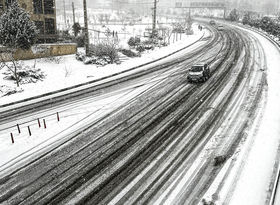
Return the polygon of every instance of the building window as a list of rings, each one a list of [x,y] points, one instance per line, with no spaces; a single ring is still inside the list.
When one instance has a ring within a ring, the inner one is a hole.
[[[44,0],[44,13],[47,14],[54,14],[54,0]]]
[[[45,28],[46,34],[55,34],[55,22],[53,18],[46,18],[45,21]]]
[[[36,26],[39,31],[39,34],[44,34],[44,22],[42,21],[34,21],[34,22]]]
[[[33,0],[34,14],[43,14],[43,11],[42,0]]]

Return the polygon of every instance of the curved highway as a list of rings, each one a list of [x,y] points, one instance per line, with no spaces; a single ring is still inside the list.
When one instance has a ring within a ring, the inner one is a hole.
[[[258,41],[251,35],[243,31],[226,26],[222,32],[212,28],[212,35],[198,48],[183,54],[177,59],[158,65],[146,70],[94,87],[68,95],[52,99],[41,106],[28,105],[13,112],[20,119],[25,119],[33,115],[48,112],[49,109],[76,106],[81,101],[89,101],[95,97],[109,94],[138,89],[128,100],[115,109],[111,110],[99,120],[90,124],[82,130],[75,133],[64,142],[41,154],[31,161],[8,172],[2,169],[0,180],[0,203],[7,204],[163,204],[197,204],[202,201],[205,194],[227,161],[234,153],[250,128],[252,120],[260,110],[257,109],[266,87],[266,76],[262,69],[266,66],[264,53]],[[187,68],[196,62],[210,62],[212,76],[205,84],[190,84],[186,82]],[[10,121],[9,111],[2,111],[2,123],[8,125]],[[224,159],[217,163],[219,157]]]

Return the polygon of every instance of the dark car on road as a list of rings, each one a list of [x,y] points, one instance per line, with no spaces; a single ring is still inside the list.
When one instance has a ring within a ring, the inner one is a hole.
[[[189,82],[204,82],[208,79],[209,79],[211,74],[210,72],[210,68],[208,64],[206,63],[199,63],[201,64],[196,64],[191,67],[188,73],[188,74],[187,78]]]
[[[221,25],[220,25],[217,27],[218,31],[223,31],[224,29],[225,28]]]

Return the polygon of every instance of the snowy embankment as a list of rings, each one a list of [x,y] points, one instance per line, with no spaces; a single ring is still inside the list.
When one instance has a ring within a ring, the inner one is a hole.
[[[19,87],[25,91],[8,96],[0,97],[0,105],[6,104],[12,102],[17,101],[61,89],[98,79],[107,76],[127,70],[132,68],[155,60],[163,57],[171,53],[187,46],[195,42],[208,32],[207,30],[198,31],[196,23],[193,27],[194,35],[186,36],[188,35],[182,35],[182,39],[177,41],[166,47],[158,48],[152,51],[141,54],[143,56],[139,58],[129,58],[120,64],[121,65],[112,64],[102,67],[98,67],[95,65],[85,65],[75,59],[75,55],[71,55],[60,57],[55,61],[51,61],[48,59],[40,59],[36,61],[36,67],[42,70],[46,75],[45,79],[36,83],[22,85]],[[1,80],[0,86],[6,85],[11,87],[15,87],[15,83],[7,80]],[[34,64],[34,60],[25,60],[24,64],[32,67]],[[4,79],[3,70],[0,74],[0,79]]]
[[[268,85],[267,102],[265,110],[259,127],[257,127],[257,132],[251,137],[254,137],[254,141],[246,163],[243,168],[236,186],[237,188],[234,192],[232,197],[231,204],[242,204],[245,200],[247,205],[251,205],[266,204],[270,183],[271,177],[273,174],[273,169],[275,162],[280,139],[280,108],[279,104],[280,100],[280,71],[279,67],[280,61],[280,49],[275,46],[271,42],[261,35],[251,31],[247,31],[258,39],[263,47],[266,56],[267,66],[267,81]]]
[[[271,193],[271,186],[273,178],[275,175],[275,165],[278,159],[279,160],[280,128],[280,109],[279,105],[280,99],[280,71],[279,67],[280,61],[280,49],[263,36],[251,30],[241,28],[257,39],[262,46],[266,57],[267,68],[259,68],[267,71],[267,79],[268,89],[264,97],[264,101],[259,109],[264,109],[264,112],[259,112],[255,119],[252,129],[248,133],[243,145],[236,154],[233,160],[228,160],[222,171],[216,181],[221,181],[223,177],[227,175],[227,178],[219,195],[216,204],[223,204],[240,205],[244,204],[249,205],[259,205],[268,204]],[[211,187],[216,190],[219,185],[219,182]],[[230,172],[226,173],[229,167]]]

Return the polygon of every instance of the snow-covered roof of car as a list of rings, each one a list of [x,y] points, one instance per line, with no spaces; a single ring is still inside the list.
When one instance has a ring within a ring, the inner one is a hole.
[[[208,63],[197,63],[191,66],[203,66]]]

